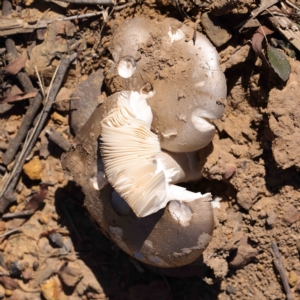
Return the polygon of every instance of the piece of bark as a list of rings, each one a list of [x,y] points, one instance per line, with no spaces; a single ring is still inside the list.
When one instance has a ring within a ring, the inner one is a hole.
[[[71,144],[68,140],[64,138],[62,134],[58,132],[50,130],[45,131],[47,132],[49,140],[56,144],[57,145],[63,150],[66,152],[71,148]]]

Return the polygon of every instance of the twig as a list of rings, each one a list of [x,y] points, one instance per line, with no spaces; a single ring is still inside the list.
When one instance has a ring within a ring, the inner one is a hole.
[[[46,130],[46,132],[48,136],[50,141],[51,141],[57,145],[63,150],[66,152],[71,148],[71,143],[65,138],[64,138],[62,134],[58,132],[50,130]]]
[[[114,6],[114,11],[118,11],[128,7],[134,6],[132,5],[136,4],[136,1],[133,0],[133,1],[128,2],[122,5]]]
[[[30,153],[33,148],[44,125],[46,121],[50,111],[53,103],[59,90],[66,72],[71,62],[77,57],[77,53],[75,53],[67,57],[63,57],[60,64],[57,69],[53,77],[50,88],[50,91],[46,100],[47,101],[32,132],[25,143],[21,152],[10,174],[4,179],[0,193],[0,197],[2,198],[0,201],[0,211],[3,213],[9,203],[5,203],[5,199],[9,199],[9,195],[12,193],[22,171],[23,166],[26,158]]]
[[[10,164],[13,160],[31,125],[41,105],[43,98],[39,92],[34,99],[30,99],[30,104],[22,121],[19,129],[15,137],[11,141],[8,148],[4,154],[2,159],[2,163],[6,165]],[[18,72],[17,77],[25,92],[31,92],[35,91],[35,90],[27,73],[23,72]],[[7,39],[5,43],[6,45],[7,53],[11,54],[15,60],[18,56],[15,45],[13,40]]]
[[[286,294],[288,300],[294,300],[288,281],[286,273],[283,265],[278,247],[275,241],[273,241],[271,242],[272,248],[272,253],[274,257],[274,263],[277,270],[278,271],[282,281]]]
[[[20,217],[29,216],[33,214],[35,212],[32,210],[24,210],[26,211],[22,211],[11,213],[7,213],[3,215],[2,214],[2,219],[7,219],[11,218]]]
[[[11,234],[22,230],[21,228],[17,228],[10,230],[6,232],[5,233],[0,235],[0,238],[5,237],[6,237],[6,236]]]
[[[88,4],[97,5],[95,4],[102,5],[111,5],[115,4],[115,1],[113,0],[60,0],[60,1],[69,3],[78,4]]]

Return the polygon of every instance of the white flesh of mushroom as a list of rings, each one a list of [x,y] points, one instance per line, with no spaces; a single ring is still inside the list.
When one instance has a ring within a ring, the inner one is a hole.
[[[117,107],[110,112],[108,116],[101,121],[102,129],[101,145],[100,147],[106,174],[108,180],[113,187],[119,194],[129,205],[138,217],[144,217],[154,213],[167,205],[168,201],[175,200],[189,202],[207,196],[200,193],[194,193],[186,190],[185,188],[170,184],[173,175],[176,170],[166,168],[164,163],[157,156],[161,151],[159,137],[150,131],[152,120],[152,111],[146,100],[147,95],[136,92],[121,92],[118,99]]]
[[[120,61],[117,68],[118,72],[119,75],[124,78],[130,78],[134,73],[136,69],[136,65],[135,61],[132,57],[128,56],[127,57],[123,57]]]
[[[169,29],[168,34],[171,40],[171,43],[175,42],[173,41],[178,41],[184,38],[185,36],[185,35],[182,30],[178,29],[177,29],[174,34],[172,31],[172,29],[170,26]]]

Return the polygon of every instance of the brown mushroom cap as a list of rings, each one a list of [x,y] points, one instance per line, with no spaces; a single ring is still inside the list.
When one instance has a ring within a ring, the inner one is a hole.
[[[106,67],[106,81],[112,92],[124,90],[132,90],[139,91],[146,83],[151,84],[155,94],[149,101],[153,114],[152,131],[159,135],[162,148],[172,152],[192,152],[204,147],[212,140],[215,130],[209,120],[222,117],[226,95],[226,83],[224,75],[220,68],[218,54],[214,47],[205,36],[197,32],[195,44],[192,39],[194,33],[193,29],[174,19],[168,18],[160,22],[153,20],[141,18],[135,18],[125,21],[114,33],[109,48],[112,54],[115,66]],[[122,59],[129,58],[135,62],[135,70],[132,76],[125,78],[118,75],[118,67]]]
[[[186,203],[192,213],[192,218],[188,223],[183,225],[170,212],[168,208],[162,209],[152,215],[142,218],[136,217],[132,210],[126,210],[123,205],[120,210],[115,207],[119,205],[117,201],[112,201],[114,191],[110,184],[106,184],[102,190],[95,189],[93,178],[97,173],[103,171],[99,151],[98,139],[101,134],[101,126],[100,121],[112,108],[116,106],[117,96],[112,96],[99,107],[94,112],[86,124],[82,127],[75,140],[75,147],[63,157],[62,162],[65,170],[70,173],[77,183],[81,185],[85,194],[85,205],[93,219],[97,222],[102,232],[111,239],[122,249],[129,254],[142,262],[159,267],[176,267],[185,265],[190,263],[197,259],[202,253],[209,242],[212,234],[214,225],[209,193],[206,198]]]

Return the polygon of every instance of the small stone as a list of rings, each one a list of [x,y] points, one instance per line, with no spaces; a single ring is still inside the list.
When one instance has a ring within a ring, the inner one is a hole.
[[[11,213],[15,212],[15,211],[17,207],[16,205],[12,205],[9,209],[10,214]]]
[[[28,163],[23,166],[23,170],[26,175],[32,180],[41,180],[42,174],[42,166],[41,162],[37,156],[34,156]]]
[[[49,217],[46,215],[44,214],[39,217],[39,222],[42,224],[48,224],[49,220]]]
[[[32,278],[33,270],[30,268],[26,268],[22,273],[22,278],[26,280],[28,280]]]
[[[225,164],[224,169],[224,179],[229,179],[235,172],[237,168],[236,165],[232,164]]]
[[[42,294],[46,300],[60,299],[59,295],[61,294],[61,289],[57,281],[54,277],[53,277],[41,284],[41,288]]]
[[[243,267],[254,258],[258,255],[258,251],[250,245],[248,244],[240,244],[238,248],[235,257],[229,262],[229,266],[233,268],[241,268]]]
[[[22,270],[22,266],[20,262],[17,260],[10,262],[9,271],[10,275],[14,277],[19,277],[19,274],[20,276]]]
[[[48,236],[49,240],[57,247],[61,247],[60,248],[64,247],[64,244],[62,236],[60,233],[55,232],[48,235],[50,236]]]
[[[219,18],[216,17],[209,13],[204,13],[201,18],[201,23],[205,30],[208,37],[216,47],[219,47],[226,43],[232,36],[230,32],[224,28],[223,24],[220,22]]]
[[[227,294],[236,294],[236,290],[233,286],[229,285],[228,285],[226,289]]]
[[[59,274],[60,279],[62,280],[64,284],[70,287],[74,287],[81,279],[83,277],[82,272],[80,269],[69,266],[66,266]]]
[[[55,112],[51,115],[51,119],[57,124],[62,125],[67,125],[68,123],[68,122],[67,118],[63,116],[56,112]]]
[[[8,125],[5,127],[5,131],[6,130],[8,134],[14,134],[16,132],[17,128],[15,125]]]
[[[276,217],[277,217],[275,212],[272,210],[268,213],[267,224],[272,227],[273,227],[275,223],[276,219]]]
[[[13,291],[8,289],[5,290],[5,294],[8,298],[9,297],[13,294]]]
[[[296,207],[292,205],[289,205],[286,210],[283,218],[287,225],[290,225],[300,220],[300,214]]]
[[[38,261],[34,261],[33,263],[33,267],[32,265],[34,271],[36,271],[39,267],[39,262]]]
[[[289,274],[288,280],[291,287],[294,287],[298,281],[298,276],[295,271],[290,271]]]

